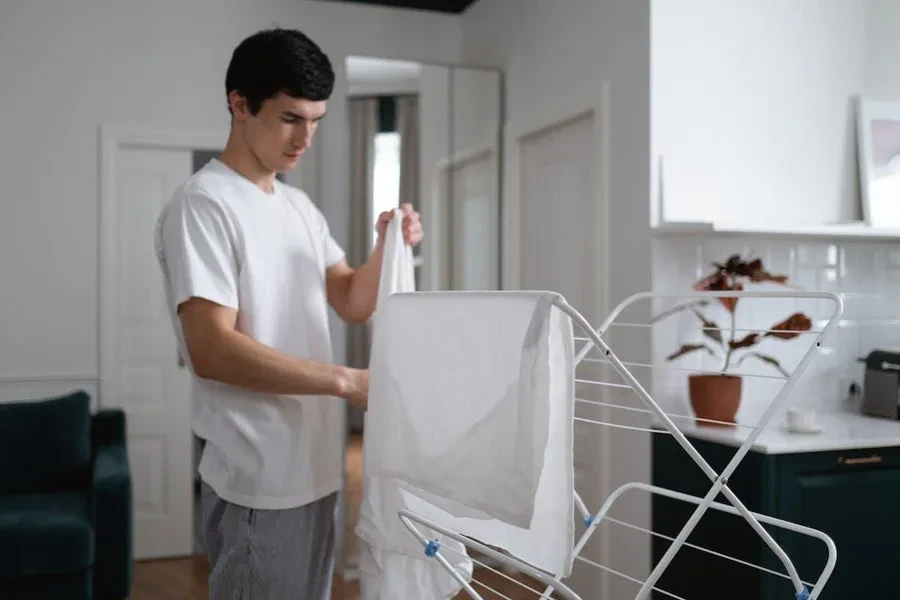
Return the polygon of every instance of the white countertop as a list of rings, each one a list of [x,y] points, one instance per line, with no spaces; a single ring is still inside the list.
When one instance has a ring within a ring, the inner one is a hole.
[[[900,446],[900,421],[867,416],[854,413],[819,413],[815,419],[822,431],[815,433],[796,433],[788,430],[784,421],[776,417],[759,436],[751,447],[754,451],[769,454],[846,450],[881,447]],[[690,421],[679,420],[675,423],[687,438],[699,439],[739,447],[753,431],[750,427],[738,427],[734,428],[699,426]]]

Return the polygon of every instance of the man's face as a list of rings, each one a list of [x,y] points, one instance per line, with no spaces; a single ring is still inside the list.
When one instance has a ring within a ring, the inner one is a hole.
[[[304,152],[310,147],[315,132],[326,111],[326,101],[312,101],[295,98],[280,92],[278,95],[265,101],[256,115],[251,115],[243,98],[239,97],[232,98],[232,108],[235,120],[243,125],[243,135],[247,144],[264,168],[277,173],[289,172],[295,168]]]

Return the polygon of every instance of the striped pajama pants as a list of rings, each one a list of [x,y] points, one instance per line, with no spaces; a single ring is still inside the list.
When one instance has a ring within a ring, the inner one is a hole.
[[[207,553],[210,563],[209,600],[330,600],[334,565],[336,493],[304,506],[281,510],[264,510],[242,507],[223,500],[205,483],[201,483],[201,515]]]

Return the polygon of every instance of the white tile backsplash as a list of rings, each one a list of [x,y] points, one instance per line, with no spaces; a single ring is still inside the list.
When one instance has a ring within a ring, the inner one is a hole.
[[[654,240],[653,291],[673,293],[688,291],[698,278],[712,271],[712,262],[723,262],[732,254],[761,256],[768,272],[789,275],[791,284],[805,290],[833,291],[840,294],[844,302],[844,313],[839,327],[824,339],[821,347],[791,395],[789,405],[808,404],[825,411],[844,408],[850,381],[862,384],[863,366],[856,360],[877,348],[900,348],[900,245],[886,242],[846,242],[753,238],[717,234],[686,237],[660,237]],[[687,312],[658,323],[653,329],[653,363],[692,369],[719,369],[721,363],[705,354],[697,353],[666,364],[665,357],[683,344],[701,341],[698,321]],[[814,329],[820,329],[831,314],[832,305],[829,301],[798,300],[787,305],[782,301],[742,299],[736,314],[736,327],[750,329],[766,329],[798,310],[814,318]],[[687,393],[687,372],[658,369],[653,374],[653,393],[666,411],[690,415]],[[782,380],[745,378],[740,418],[752,420],[761,415],[783,385]],[[813,336],[802,336],[790,341],[767,339],[752,350],[777,357],[785,369],[791,371],[813,341]],[[735,372],[777,376],[777,369],[748,356]],[[722,326],[728,324],[728,313],[719,306],[708,310],[708,316]]]

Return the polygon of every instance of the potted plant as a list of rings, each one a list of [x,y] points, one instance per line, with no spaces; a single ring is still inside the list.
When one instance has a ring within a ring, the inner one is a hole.
[[[652,323],[685,310],[690,310],[702,324],[703,342],[686,344],[667,357],[668,362],[695,352],[705,352],[721,361],[720,374],[689,374],[689,394],[691,405],[700,425],[710,424],[702,420],[715,421],[733,424],[741,401],[742,380],[740,376],[730,374],[729,370],[740,365],[747,359],[758,360],[776,369],[784,376],[789,376],[776,358],[753,349],[765,339],[790,340],[811,329],[811,319],[805,314],[797,312],[763,332],[754,332],[738,335],[735,324],[739,298],[718,298],[730,320],[727,334],[716,322],[707,316],[704,310],[710,303],[704,300],[680,305],[655,317]],[[749,283],[764,283],[787,284],[788,278],[783,275],[773,275],[765,270],[760,258],[745,259],[738,255],[733,255],[723,264],[713,263],[716,270],[693,285],[695,291],[742,291]]]

